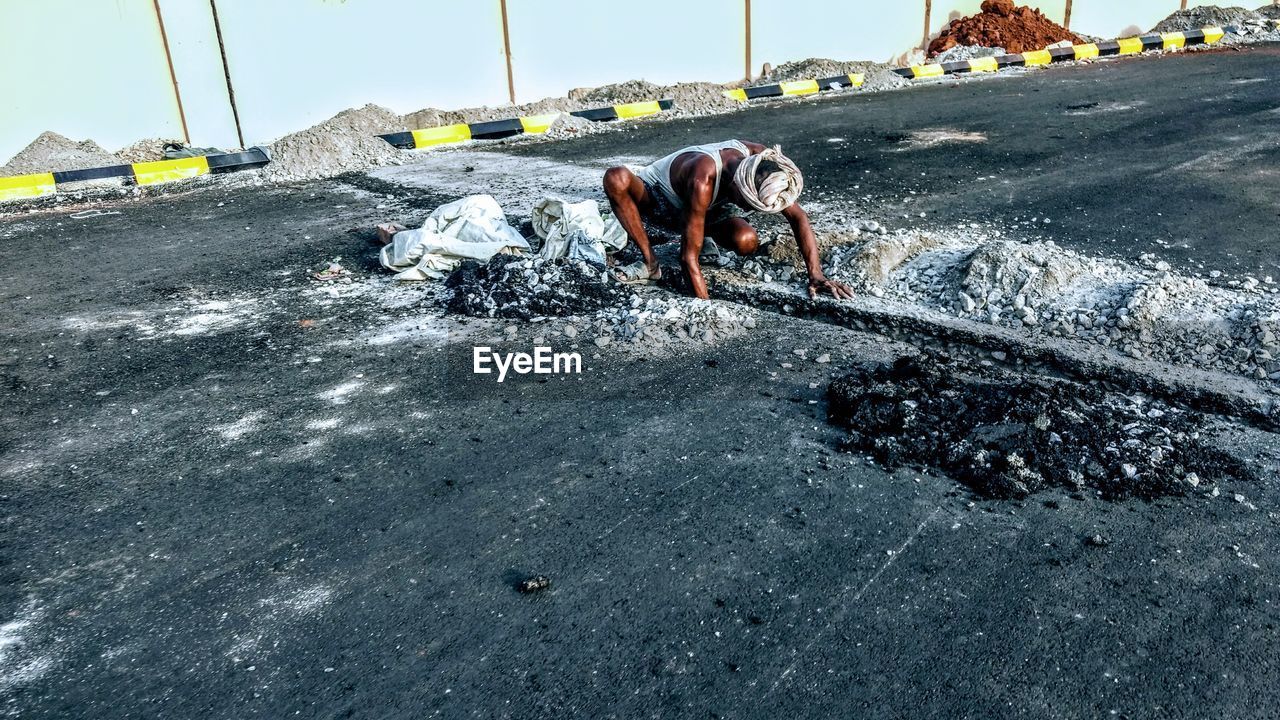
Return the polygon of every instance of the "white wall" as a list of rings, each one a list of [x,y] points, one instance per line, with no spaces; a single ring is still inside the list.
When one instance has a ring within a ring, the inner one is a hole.
[[[112,152],[139,138],[150,136],[181,137],[181,126],[151,0],[4,0],[0,5],[0,165],[46,129],[77,139],[91,137]]]
[[[565,94],[569,89],[640,79],[662,84],[684,81],[730,81],[742,77],[744,47],[743,0],[644,0],[640,2],[616,2],[605,0],[507,0],[517,101],[524,102]]]
[[[1131,31],[1136,27],[1139,34],[1146,32],[1163,19],[1180,8],[1179,0],[1128,0],[1118,3],[1107,0],[1076,0],[1073,6],[1073,29],[1093,35],[1107,37],[1132,36]],[[1261,4],[1260,0],[1249,0],[1245,5],[1251,8]],[[1222,0],[1221,5],[1233,5],[1237,3],[1232,0]]]
[[[218,6],[246,142],[261,143],[322,121],[343,109],[372,102],[405,113],[429,106],[447,108],[506,102],[507,94],[498,2],[448,2],[432,0],[219,0]]]
[[[758,73],[764,61],[776,66],[788,61],[816,57],[844,60],[869,60],[884,62],[918,44],[922,33],[924,17],[923,1],[871,2],[831,2],[827,0],[753,0],[753,73]],[[741,60],[735,74],[741,76]]]

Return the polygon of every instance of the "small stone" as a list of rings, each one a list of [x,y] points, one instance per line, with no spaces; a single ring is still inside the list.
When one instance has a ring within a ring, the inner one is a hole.
[[[829,353],[824,353],[815,358],[815,363],[826,364],[831,362],[831,357]]]
[[[565,336],[571,338],[575,338],[578,333],[578,329],[573,325],[567,325],[563,328],[563,332]]]
[[[611,340],[610,336],[603,336],[597,337],[594,341],[597,346],[602,348],[610,344]]]
[[[1002,351],[992,351],[991,356],[995,361],[1003,362],[1007,360],[1007,354]]]
[[[1093,534],[1093,535],[1086,537],[1084,541],[1086,545],[1094,547],[1103,547],[1108,545],[1109,541],[1100,534]]]

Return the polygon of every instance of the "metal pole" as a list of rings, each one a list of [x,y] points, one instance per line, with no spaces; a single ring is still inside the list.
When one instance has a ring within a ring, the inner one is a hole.
[[[506,70],[509,95],[509,101],[513,106],[516,102],[516,92],[515,92],[508,17],[506,0],[500,0],[500,6],[503,36],[504,52],[506,64]]]
[[[181,96],[166,31],[159,4],[159,0],[153,0],[153,5],[159,28],[175,98],[185,144],[190,144],[190,137]]]
[[[1063,27],[1069,30],[1070,26],[1072,10],[1072,0],[1066,0]],[[1185,5],[1186,0],[1183,1]]]
[[[752,49],[751,0],[744,0],[745,4],[745,21],[744,25],[745,33],[745,60],[744,64],[745,72],[745,79],[750,80],[752,77],[752,59],[751,55]]]
[[[922,47],[927,53],[929,44],[931,32],[931,14],[932,0],[925,0],[924,23],[923,38],[922,43]]]
[[[229,100],[232,111],[240,149],[244,148],[245,144],[231,77],[221,29],[216,0],[209,0],[222,62]]]

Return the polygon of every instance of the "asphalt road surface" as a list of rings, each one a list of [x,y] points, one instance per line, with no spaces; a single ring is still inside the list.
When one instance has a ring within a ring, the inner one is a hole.
[[[1220,495],[1115,503],[1051,493],[1023,502],[980,501],[943,476],[878,468],[838,450],[839,433],[825,422],[824,382],[849,364],[910,351],[890,339],[778,316],[750,338],[638,363],[605,348],[581,376],[499,384],[465,372],[466,352],[507,323],[442,320],[423,289],[390,286],[362,229],[388,215],[367,192],[329,180],[290,187],[217,190],[123,204],[96,218],[54,213],[0,219],[0,710],[18,718],[489,717],[1270,718],[1280,706],[1280,542],[1274,434],[1226,420],[1213,430],[1221,445],[1262,464],[1263,482],[1222,486]],[[1273,48],[1109,63],[873,96],[770,105],[720,117],[655,124],[569,142],[511,147],[516,156],[582,163],[732,135],[780,143],[802,163],[820,203],[870,212],[907,197],[910,225],[1051,217],[1045,235],[1090,252],[1156,252],[1181,264],[1252,272],[1273,267],[1280,54]],[[307,268],[338,255],[361,282],[329,288],[306,280]],[[905,149],[914,130],[983,133],[987,141]],[[401,196],[410,216],[454,197],[421,191]],[[524,596],[513,585],[540,573],[552,587]],[[832,365],[795,361],[793,348],[833,354]]]

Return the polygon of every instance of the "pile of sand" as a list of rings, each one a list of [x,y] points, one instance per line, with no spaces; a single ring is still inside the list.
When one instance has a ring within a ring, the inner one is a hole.
[[[933,57],[958,45],[980,45],[988,47],[1002,47],[1012,54],[1042,49],[1051,44],[1065,40],[1074,43],[1081,42],[1081,38],[1060,25],[1050,20],[1039,10],[1024,6],[1016,7],[1012,0],[984,0],[979,14],[953,21],[929,46],[928,55]]]
[[[797,80],[819,79],[848,74],[862,74],[864,78],[863,91],[875,91],[893,89],[907,85],[908,81],[894,73],[889,65],[865,61],[839,61],[823,58],[811,58],[803,60],[784,63],[750,84],[754,86]]]
[[[266,179],[274,181],[302,180],[328,177],[346,172],[363,170],[373,167],[397,163],[400,158],[398,150],[377,135],[386,133],[404,131],[405,127],[400,116],[385,108],[370,103],[362,108],[344,110],[328,120],[310,128],[281,138],[270,145],[272,160],[262,171]]]
[[[7,164],[0,168],[0,176],[8,176],[105,167],[121,164],[116,157],[91,140],[77,142],[51,131],[46,131],[11,159]]]

